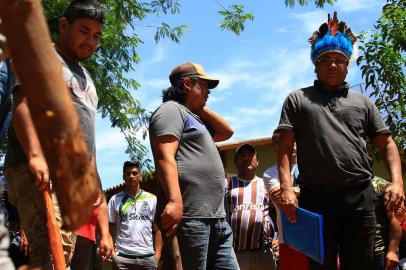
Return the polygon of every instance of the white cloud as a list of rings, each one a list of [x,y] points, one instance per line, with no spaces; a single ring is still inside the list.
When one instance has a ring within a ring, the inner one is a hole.
[[[212,74],[220,79],[219,89],[214,90],[211,95],[215,102],[208,103],[210,107],[215,106],[214,109],[220,113],[234,129],[234,135],[229,141],[236,141],[270,136],[276,127],[278,122],[283,101],[290,92],[301,87],[311,85],[315,77],[314,72],[314,67],[309,58],[309,49],[299,49],[289,50],[283,47],[273,48],[263,53],[259,56],[251,57],[249,56],[242,59],[233,59],[210,71],[207,73]]]
[[[327,21],[327,14],[328,12],[320,10],[316,10],[318,11],[306,12],[307,13],[294,14],[293,17],[300,22],[300,32],[310,37],[312,33],[318,29],[321,24]]]
[[[366,10],[376,8],[382,6],[383,6],[384,2],[383,1],[373,0],[338,0],[334,5],[337,9],[342,11],[345,12],[354,12],[362,10]]]
[[[285,27],[282,27],[275,29],[275,32],[278,33],[288,33],[289,31],[289,29]]]
[[[213,96],[211,94],[208,100],[209,107],[211,103],[212,104],[222,102],[226,100],[226,98],[225,97],[217,96]],[[218,89],[214,90],[215,91]]]
[[[138,82],[141,84],[141,88],[153,89],[157,89],[161,90],[169,86],[169,83],[167,79],[143,79]]]
[[[119,130],[118,128],[107,127],[100,127],[96,129],[96,143],[97,151],[105,151],[116,150],[121,151],[125,150],[126,146],[126,142],[124,136]],[[108,120],[103,118],[103,122],[108,122]]]
[[[151,62],[152,63],[156,63],[161,62],[164,58],[164,50],[162,45],[160,44],[157,45],[152,57]]]
[[[306,49],[289,51],[283,48],[275,48],[264,54],[260,60],[254,58],[249,61],[233,60],[233,62],[228,63],[211,72],[220,79],[220,83],[218,87],[215,91],[237,91],[241,88],[255,89],[259,89],[266,93],[274,92],[282,96],[306,82],[307,84],[312,81],[311,75],[313,71],[313,66],[309,58],[309,50]]]

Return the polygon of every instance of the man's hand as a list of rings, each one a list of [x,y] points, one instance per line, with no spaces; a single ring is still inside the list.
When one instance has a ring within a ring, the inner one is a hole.
[[[397,267],[399,263],[399,259],[398,255],[394,252],[388,251],[387,255],[386,253],[385,264],[385,270],[395,270]]]
[[[20,250],[25,256],[29,256],[28,255],[29,248],[28,241],[24,232],[22,228],[21,227],[20,234],[20,242],[19,244]]]
[[[280,205],[281,203],[281,209],[287,214],[289,222],[296,222],[296,217],[295,208],[297,207],[298,203],[296,196],[292,188],[289,189],[285,189],[281,190],[281,200]]]
[[[102,261],[105,261],[114,255],[114,246],[112,238],[110,234],[101,237],[99,247],[99,253],[102,259]]]
[[[403,186],[398,185],[398,184],[393,183],[387,187],[385,191],[384,200],[385,205],[389,213],[390,212],[396,212],[400,207],[404,206],[405,195],[404,193]]]
[[[404,224],[406,221],[406,207],[403,207],[399,208],[395,213],[394,211],[394,215],[397,220],[400,224]]]
[[[48,166],[44,157],[40,156],[36,156],[38,157],[33,157],[29,159],[29,168],[30,170],[33,174],[35,178],[35,184],[40,192],[42,192],[49,188],[49,171]]]
[[[275,239],[273,239],[272,242],[272,249],[276,258],[279,259],[279,240]]]
[[[168,202],[165,207],[164,211],[161,215],[161,220],[162,228],[164,231],[166,236],[168,236],[174,234],[178,225],[178,224],[181,220],[183,213],[183,206],[181,202],[180,203],[176,202]]]

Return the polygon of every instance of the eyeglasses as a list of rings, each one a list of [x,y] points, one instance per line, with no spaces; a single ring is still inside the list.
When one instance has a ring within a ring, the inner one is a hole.
[[[318,59],[317,62],[318,63],[322,65],[331,65],[333,63],[340,66],[344,66],[344,65],[348,64],[348,59],[344,57],[332,58],[326,57],[322,57]]]

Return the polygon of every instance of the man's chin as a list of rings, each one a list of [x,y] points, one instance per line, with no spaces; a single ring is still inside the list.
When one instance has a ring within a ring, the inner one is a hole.
[[[91,54],[77,54],[76,56],[79,61],[83,61],[91,57],[93,55]]]

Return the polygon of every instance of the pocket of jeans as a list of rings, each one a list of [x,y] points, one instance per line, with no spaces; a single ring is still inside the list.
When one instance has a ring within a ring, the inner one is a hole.
[[[228,222],[224,219],[222,222],[224,223],[226,228],[225,233],[232,234],[232,230],[231,227]]]
[[[206,223],[202,221],[197,219],[182,219],[179,227],[177,230],[178,232],[183,234],[186,235],[198,235],[202,233],[208,233],[207,224],[204,224]]]

